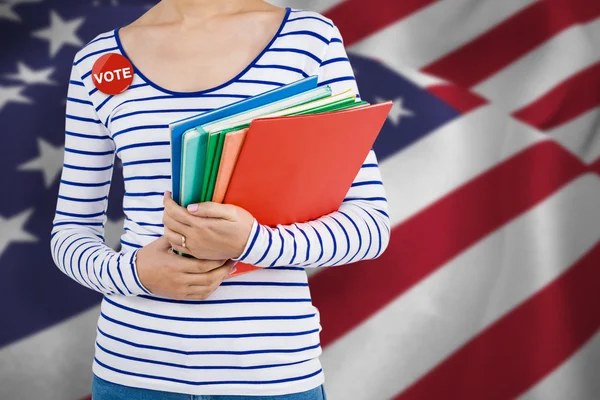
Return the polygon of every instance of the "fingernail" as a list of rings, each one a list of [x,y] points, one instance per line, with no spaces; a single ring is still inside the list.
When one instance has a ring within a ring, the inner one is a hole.
[[[234,265],[234,268],[230,271],[229,276],[233,275],[237,270],[237,269]]]
[[[199,207],[199,205],[197,204],[191,204],[187,206],[188,211],[193,212],[197,211]]]

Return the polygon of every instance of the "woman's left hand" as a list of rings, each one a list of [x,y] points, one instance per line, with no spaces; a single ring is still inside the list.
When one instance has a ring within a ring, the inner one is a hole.
[[[164,198],[164,212],[163,216],[164,234],[168,239],[174,250],[189,254],[199,259],[206,260],[216,260],[231,259],[240,257],[246,245],[255,218],[247,211],[237,206],[208,202],[191,205],[187,209],[178,205],[172,198],[170,192],[166,192]],[[182,236],[185,236],[185,249],[182,245]]]

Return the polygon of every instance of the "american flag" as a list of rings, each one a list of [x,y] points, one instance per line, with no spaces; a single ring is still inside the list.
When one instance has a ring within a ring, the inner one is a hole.
[[[312,297],[321,314],[327,396],[332,400],[427,399],[498,399],[583,400],[600,398],[600,152],[600,0],[280,0],[272,3],[322,12],[339,26],[345,40],[363,98],[371,102],[391,98],[395,105],[376,144],[394,227],[388,251],[377,260],[322,271],[310,277]],[[142,1],[0,0],[0,172],[0,399],[79,399],[89,396],[93,347],[100,295],[75,284],[53,265],[48,246],[62,162],[66,87],[74,53],[97,34],[131,22],[152,5]],[[121,172],[117,168],[112,186],[106,231],[107,243],[117,249],[122,226],[121,199],[124,193]]]

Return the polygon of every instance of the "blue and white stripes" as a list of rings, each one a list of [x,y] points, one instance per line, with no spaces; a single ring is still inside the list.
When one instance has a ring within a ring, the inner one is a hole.
[[[337,26],[318,13],[289,9],[279,32],[257,58],[234,78],[212,89],[189,93],[172,92],[152,82],[137,67],[132,87],[120,95],[108,96],[94,89],[90,75],[91,68],[96,59],[107,52],[119,52],[126,55],[118,37],[118,30],[104,33],[86,45],[75,57],[68,89],[64,163],[51,242],[52,255],[59,269],[82,285],[104,294],[99,320],[93,371],[102,378],[125,385],[192,394],[257,395],[274,395],[306,391],[322,383],[319,313],[311,302],[305,269],[341,265],[379,256],[388,244],[390,230],[386,199],[375,154],[370,153],[338,211],[311,222],[271,228],[255,224],[241,260],[265,267],[261,270],[226,281],[205,301],[178,301],[154,296],[140,283],[136,266],[136,251],[162,235],[163,193],[171,188],[168,122],[216,108],[317,73],[321,85],[330,84],[335,93],[349,88],[358,90]],[[125,189],[123,208],[126,218],[119,253],[111,249],[103,242],[108,197],[116,156],[122,160]]]

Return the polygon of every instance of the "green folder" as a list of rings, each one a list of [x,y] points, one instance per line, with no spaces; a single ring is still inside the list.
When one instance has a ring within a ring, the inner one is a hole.
[[[204,177],[204,170],[208,133],[202,132],[193,129],[185,132],[182,138],[182,169],[180,186],[181,190],[181,206],[187,207],[188,204],[201,202],[201,190]]]
[[[211,172],[212,167],[218,145],[218,139],[219,135],[218,132],[212,132],[207,134],[208,136],[206,155],[202,168],[203,172],[203,179],[201,187],[201,202],[207,201],[207,194]],[[205,131],[201,131],[199,128],[195,128],[200,131],[206,133]]]
[[[213,196],[215,188],[217,176],[222,154],[225,138],[227,133],[234,130],[228,129],[218,132],[218,136],[217,147],[211,168],[211,171],[209,179],[207,193],[206,197],[206,201],[212,201]]]

